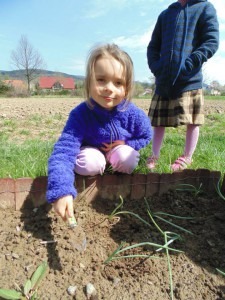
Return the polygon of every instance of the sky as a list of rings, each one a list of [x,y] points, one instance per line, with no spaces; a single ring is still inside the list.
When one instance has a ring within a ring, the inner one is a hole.
[[[25,35],[34,49],[38,51],[45,62],[47,70],[62,72],[74,75],[85,75],[85,70],[86,58],[90,49],[97,44],[106,43],[115,43],[128,53],[134,62],[135,80],[145,82],[151,82],[152,75],[147,65],[146,52],[147,46],[151,38],[152,31],[157,20],[159,13],[170,5],[173,1],[165,0],[52,0],[0,0],[0,70],[10,71],[17,69],[12,65],[11,58],[12,51],[17,49],[21,36]],[[216,79],[220,84],[225,85],[225,27],[224,0],[211,0],[216,9],[220,26],[220,46],[217,52],[204,66],[205,83],[209,83]]]

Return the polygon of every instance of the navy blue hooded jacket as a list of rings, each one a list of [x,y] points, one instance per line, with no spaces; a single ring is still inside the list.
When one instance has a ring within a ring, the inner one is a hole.
[[[219,45],[219,28],[216,11],[213,5],[206,0],[189,0],[184,7],[178,1],[172,4],[160,14],[152,34],[152,37],[147,49],[147,56],[149,68],[156,78],[156,94],[165,97],[177,96],[181,93],[189,90],[193,90],[202,88],[202,83],[203,79],[202,72],[202,67],[203,63],[213,56],[217,50]]]

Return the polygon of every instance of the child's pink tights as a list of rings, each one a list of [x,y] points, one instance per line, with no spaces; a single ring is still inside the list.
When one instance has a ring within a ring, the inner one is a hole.
[[[106,164],[108,161],[111,165],[114,171],[130,174],[135,169],[138,164],[140,155],[139,152],[127,145],[120,145],[115,147],[111,150],[105,155],[98,149],[93,147],[81,147],[81,150],[77,157],[75,165],[75,172],[81,175],[86,176],[93,176],[99,174],[103,174],[105,169]]]
[[[196,148],[198,142],[199,136],[199,127],[200,126],[196,125],[189,124],[188,126],[187,124],[186,139],[186,140],[184,152],[184,156],[189,157],[191,158]]]
[[[197,125],[189,124],[188,126],[187,124],[186,139],[184,151],[184,156],[189,157],[191,158],[194,152],[197,145],[198,140],[199,136],[199,126]],[[152,146],[152,150],[153,154],[157,159],[159,156],[161,147],[164,136],[165,131],[165,127],[155,127],[154,130],[153,141]]]

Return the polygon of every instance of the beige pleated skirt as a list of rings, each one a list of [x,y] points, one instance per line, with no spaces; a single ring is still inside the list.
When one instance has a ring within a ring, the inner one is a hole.
[[[149,111],[148,116],[150,117],[151,123],[153,127],[157,127],[161,126],[166,127],[176,127],[182,125],[186,125],[191,124],[200,125],[204,124],[204,97],[202,89],[195,90],[189,91],[182,93],[179,97],[172,99],[164,97],[154,94],[151,102]]]

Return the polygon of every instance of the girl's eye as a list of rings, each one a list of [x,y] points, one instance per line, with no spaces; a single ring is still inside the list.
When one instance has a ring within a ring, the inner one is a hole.
[[[116,86],[122,86],[123,84],[123,82],[121,81],[117,81],[116,84]]]
[[[104,82],[104,79],[103,78],[99,78],[98,77],[97,82],[101,82],[100,83]]]

